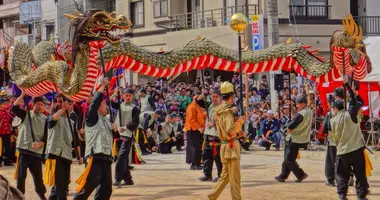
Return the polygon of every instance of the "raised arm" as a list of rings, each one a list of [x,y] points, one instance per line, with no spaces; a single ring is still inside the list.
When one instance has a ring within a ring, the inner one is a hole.
[[[356,97],[352,89],[348,83],[349,82],[345,81],[344,86],[347,90],[350,96],[349,102],[348,111],[350,115],[351,120],[355,123],[358,123],[358,119],[357,116],[359,108],[358,107],[358,102]]]
[[[86,114],[86,125],[89,127],[91,127],[95,125],[98,121],[98,110],[103,100],[104,96],[104,94],[103,93],[105,88],[108,83],[108,79],[106,78],[104,78],[104,79],[101,86],[95,94],[94,97],[93,97],[88,110]]]

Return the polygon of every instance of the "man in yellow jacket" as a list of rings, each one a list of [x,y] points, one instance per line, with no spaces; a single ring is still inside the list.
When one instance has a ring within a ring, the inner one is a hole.
[[[244,117],[240,117],[237,121],[235,118],[232,107],[234,99],[233,85],[228,82],[224,82],[221,86],[221,91],[223,103],[215,108],[215,120],[216,126],[221,143],[220,154],[222,164],[223,162],[223,167],[220,179],[218,181],[214,187],[212,193],[208,195],[209,200],[214,200],[218,198],[225,187],[230,182],[231,195],[233,200],[241,200],[241,187],[240,183],[241,179],[240,170],[240,151],[241,147],[238,139],[240,135],[242,126],[244,122]]]

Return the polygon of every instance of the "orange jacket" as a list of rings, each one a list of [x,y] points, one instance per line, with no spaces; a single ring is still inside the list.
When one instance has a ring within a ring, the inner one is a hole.
[[[186,131],[190,131],[192,130],[194,131],[200,128],[204,128],[207,114],[204,110],[204,109],[199,106],[196,102],[193,101],[186,109],[186,113],[185,128]]]

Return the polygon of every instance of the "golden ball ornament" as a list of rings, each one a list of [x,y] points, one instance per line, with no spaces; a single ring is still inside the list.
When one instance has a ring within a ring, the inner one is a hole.
[[[237,14],[232,15],[230,19],[230,25],[231,29],[238,33],[242,32],[247,28],[248,24],[248,20],[246,16],[244,14],[240,13],[235,13]]]

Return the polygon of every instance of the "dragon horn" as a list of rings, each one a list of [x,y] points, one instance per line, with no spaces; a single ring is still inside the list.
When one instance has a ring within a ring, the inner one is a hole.
[[[63,15],[69,19],[73,19],[77,17],[76,16],[69,14],[65,14]]]
[[[348,32],[348,25],[346,19],[347,21],[346,17],[343,17],[342,21],[344,30],[344,32]]]
[[[84,16],[80,13],[79,12],[77,9],[74,9],[74,12],[75,16],[80,17]]]
[[[293,39],[291,37],[287,39],[286,44],[290,44],[294,41],[292,41]]]

